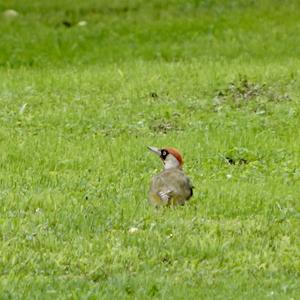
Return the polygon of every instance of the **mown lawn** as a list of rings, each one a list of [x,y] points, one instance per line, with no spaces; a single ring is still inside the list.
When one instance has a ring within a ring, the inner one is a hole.
[[[0,3],[0,204],[0,299],[300,299],[300,53],[300,1],[287,1],[147,0],[88,0],[77,3],[71,0],[17,1],[8,0]],[[175,146],[184,153],[185,170],[195,184],[195,195],[188,204],[178,208],[155,210],[146,202],[150,178],[162,168],[160,161],[147,150],[146,146]],[[11,17],[4,14],[7,9],[15,9],[19,16]]]

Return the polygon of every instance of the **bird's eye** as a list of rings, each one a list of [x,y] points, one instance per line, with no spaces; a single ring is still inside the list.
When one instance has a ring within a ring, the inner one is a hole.
[[[164,150],[163,151],[162,149],[161,154],[162,159],[165,159],[167,157],[168,153],[168,151]]]

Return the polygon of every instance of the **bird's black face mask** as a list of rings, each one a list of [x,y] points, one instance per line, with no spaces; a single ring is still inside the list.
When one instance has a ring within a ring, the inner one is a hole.
[[[169,153],[166,149],[162,149],[161,152],[160,158],[164,161],[168,155]]]

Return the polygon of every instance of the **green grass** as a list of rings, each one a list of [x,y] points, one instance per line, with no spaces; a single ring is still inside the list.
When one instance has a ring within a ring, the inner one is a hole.
[[[300,4],[296,1],[185,1],[181,0],[163,1],[103,1],[90,0],[76,4],[72,1],[1,1],[0,12],[11,7],[20,13],[14,20],[0,15],[0,147],[1,151],[0,192],[0,299],[127,299],[300,299],[300,86],[300,39],[299,30]],[[161,169],[161,163],[147,150],[146,145],[177,147],[184,153],[185,169],[195,185],[195,195],[185,207],[156,210],[147,203],[147,193],[151,177]],[[76,26],[82,20],[87,21],[87,27]],[[130,228],[137,228],[136,232],[130,234]]]

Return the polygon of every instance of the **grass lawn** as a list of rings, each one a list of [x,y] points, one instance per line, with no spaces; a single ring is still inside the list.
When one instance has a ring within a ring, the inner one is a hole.
[[[131,0],[87,0],[83,1],[59,0],[35,0],[29,1],[7,0],[0,3],[0,235],[0,299],[300,299],[300,10],[300,2],[296,0],[231,1],[227,0]],[[184,155],[186,172],[195,184],[194,197],[183,207],[156,210],[147,203],[147,194],[151,177],[163,168],[158,159],[147,150],[146,146],[176,146]],[[7,9],[17,10],[18,16],[7,16]]]

